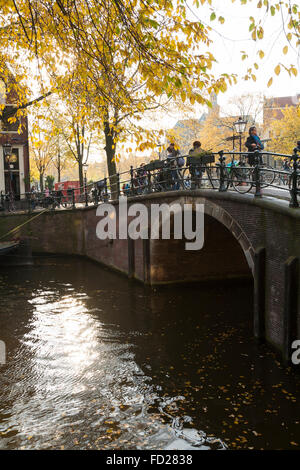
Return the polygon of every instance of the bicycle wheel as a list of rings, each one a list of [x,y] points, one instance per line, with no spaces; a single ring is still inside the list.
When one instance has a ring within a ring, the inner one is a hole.
[[[182,189],[187,190],[191,189],[192,187],[192,185],[191,176],[188,168],[184,169],[185,170],[180,171],[180,185]]]
[[[159,192],[163,191],[163,186],[161,180],[162,180],[161,175],[159,172],[158,174],[154,175],[151,185],[152,189],[152,192]]]
[[[219,178],[218,178],[215,170],[217,169],[210,167],[206,166],[206,169],[205,169],[207,176],[207,181],[208,181],[210,186],[214,189],[218,189],[220,184],[219,182]]]
[[[238,193],[244,194],[250,191],[253,185],[253,168],[247,167],[243,168],[234,168],[231,173],[230,180],[235,191],[240,192]]]
[[[227,191],[230,186],[232,185],[231,176],[231,171],[229,172],[226,170],[225,169],[224,176],[224,181],[223,186],[225,191]],[[220,181],[219,183],[219,188],[220,186]]]
[[[199,189],[203,186],[203,182],[202,178],[203,176],[203,172],[199,171],[199,169],[194,169],[192,173],[191,172],[189,168],[186,168],[183,172],[184,185],[184,189]]]
[[[259,174],[260,176],[261,188],[264,188],[270,185],[274,182],[275,177],[275,173],[272,167],[268,167],[264,166],[265,167],[260,168]]]

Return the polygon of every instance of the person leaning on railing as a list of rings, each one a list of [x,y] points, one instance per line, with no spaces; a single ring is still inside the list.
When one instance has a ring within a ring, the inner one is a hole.
[[[143,192],[147,185],[147,172],[144,167],[145,165],[145,163],[141,163],[139,167],[139,168],[136,169],[136,177],[137,189],[137,193],[140,194]]]
[[[245,145],[247,148],[249,152],[261,151],[265,148],[259,137],[257,134],[257,130],[255,126],[251,126],[249,129],[249,135],[245,143]],[[249,163],[252,167],[255,164],[254,159],[249,156]],[[260,156],[260,164],[262,164],[263,163],[261,154]]]
[[[195,164],[192,157],[201,153],[205,153],[205,152],[201,147],[201,142],[199,141],[195,141],[193,142],[193,146],[189,151],[189,156],[191,156],[187,158],[187,165],[189,166],[189,170],[192,178],[193,184],[193,186],[196,182],[200,183],[202,178],[203,170],[202,170],[200,165]]]
[[[178,149],[175,149],[175,144],[171,143],[167,149],[167,161],[171,170],[171,176],[173,184],[172,183],[173,188],[172,189],[176,190],[180,188],[178,169],[179,169],[184,166],[185,162]]]

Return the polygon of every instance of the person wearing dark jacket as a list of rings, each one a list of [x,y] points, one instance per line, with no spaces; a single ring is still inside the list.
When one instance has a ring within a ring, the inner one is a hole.
[[[249,135],[245,143],[245,145],[247,148],[249,152],[261,151],[265,148],[259,137],[257,134],[257,130],[255,126],[253,126],[249,128]],[[260,155],[260,162],[262,165],[262,158]],[[249,164],[250,162],[250,157],[249,159]]]
[[[264,149],[264,146],[259,137],[257,134],[257,130],[255,126],[253,126],[249,128],[249,136],[246,141],[245,145],[247,148],[249,152],[255,151],[259,150],[260,151]]]
[[[203,172],[204,172],[199,163],[198,164],[193,162],[193,158],[189,158],[195,156],[193,155],[198,155],[202,152],[206,152],[201,148],[201,142],[199,141],[195,141],[194,143],[193,141],[193,146],[189,151],[189,156],[191,156],[187,158],[187,163],[189,167],[189,173],[190,171],[192,181],[191,182],[192,189],[201,187],[202,178]]]

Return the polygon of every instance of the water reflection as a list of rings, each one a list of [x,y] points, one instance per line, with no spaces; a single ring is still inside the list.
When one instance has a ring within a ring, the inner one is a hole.
[[[0,274],[0,330],[8,350],[8,364],[0,368],[0,448],[44,448],[195,449],[237,447],[287,447],[297,440],[297,414],[293,414],[295,391],[299,384],[297,376],[287,375],[276,362],[276,356],[267,350],[257,348],[249,335],[251,318],[251,286],[239,286],[234,298],[226,288],[193,287],[169,288],[150,290],[86,261],[50,259],[40,261],[38,266]],[[268,425],[280,429],[278,407],[283,411],[289,435],[283,434],[278,438],[268,435]],[[289,404],[277,395],[284,386],[290,398]],[[271,414],[264,413],[270,407]]]

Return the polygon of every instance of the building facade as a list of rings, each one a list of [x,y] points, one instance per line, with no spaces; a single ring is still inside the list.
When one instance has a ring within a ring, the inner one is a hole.
[[[300,93],[293,96],[277,97],[265,99],[263,110],[263,122],[266,127],[270,122],[270,121],[283,119],[284,115],[283,112],[286,107],[295,107],[299,105],[300,99]]]
[[[9,118],[16,107],[17,97],[15,91],[7,91],[15,88],[8,85],[10,84],[0,78],[0,102],[2,106],[0,113],[0,191],[3,194],[13,193],[14,197],[17,199],[25,197],[25,193],[30,190],[29,154],[28,133],[28,124],[27,117],[22,117],[14,122],[10,122]],[[8,158],[4,153],[4,146],[11,145],[11,154]],[[12,76],[9,80],[13,80]]]

